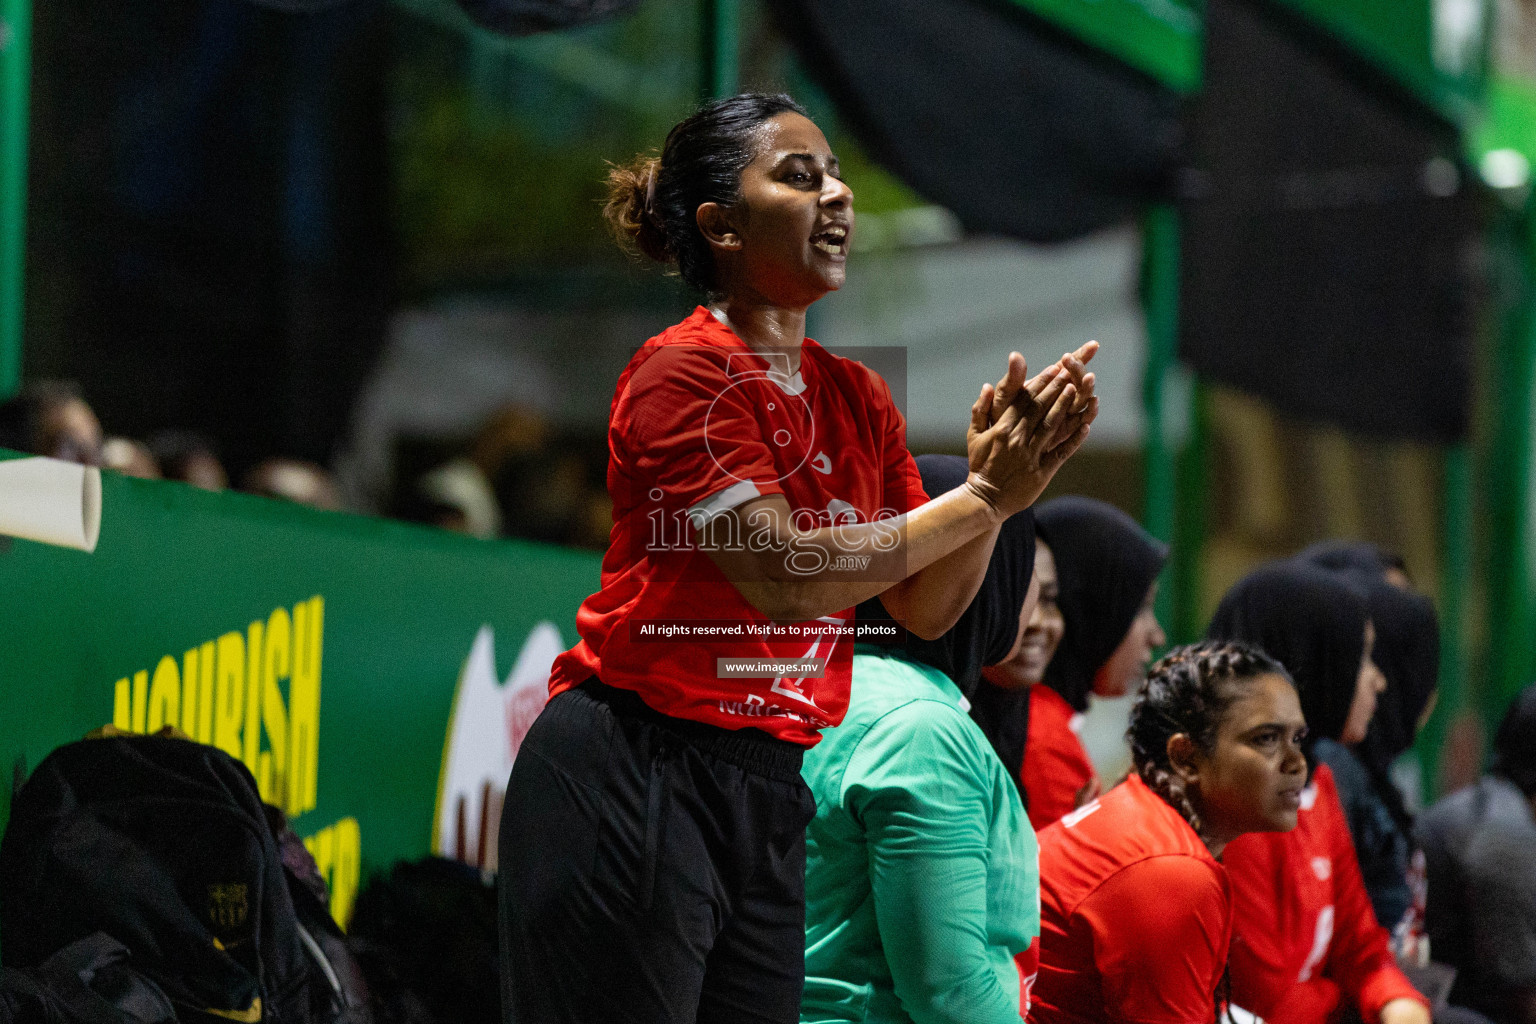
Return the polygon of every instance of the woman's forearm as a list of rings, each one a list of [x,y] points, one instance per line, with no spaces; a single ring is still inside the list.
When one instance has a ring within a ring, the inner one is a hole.
[[[940,636],[955,624],[974,598],[985,576],[997,536],[997,530],[989,530],[951,552],[884,592],[881,596],[888,612],[914,634],[930,640]]]
[[[794,528],[788,503],[780,495],[767,496],[740,509],[736,523],[714,523],[700,531],[706,551],[749,603],[774,621],[805,621],[842,611],[872,597],[887,593],[887,609],[920,636],[937,636],[952,625],[972,599],[986,568],[1001,516],[974,489],[963,485],[900,517],[876,522],[842,524],[802,531]]]

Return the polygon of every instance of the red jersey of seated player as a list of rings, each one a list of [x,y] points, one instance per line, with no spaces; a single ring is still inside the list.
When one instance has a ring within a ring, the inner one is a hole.
[[[1109,1021],[1142,1024],[1201,1024],[1214,1020],[1216,990],[1226,962],[1231,932],[1231,901],[1226,874],[1188,823],[1134,774],[1107,793],[1040,832],[1041,932],[1035,946],[1020,957],[1020,971],[1028,976],[1031,956],[1039,960],[1027,1013],[1033,1024],[1102,1024]]]
[[[1038,684],[1029,688],[1030,707],[1024,759],[1019,778],[1030,820],[1037,833],[1076,809],[1077,794],[1096,778],[1096,773],[1079,735],[1083,716],[1049,686]]]
[[[610,412],[608,483],[615,523],[602,565],[601,589],[585,601],[576,616],[580,643],[557,658],[551,671],[551,697],[595,675],[608,685],[634,690],[659,713],[731,729],[754,727],[791,742],[812,746],[822,729],[839,723],[848,707],[854,609],[837,611],[786,635],[761,632],[773,624],[747,602],[696,543],[697,527],[714,514],[768,494],[782,494],[801,528],[876,521],[903,514],[927,501],[915,463],[905,445],[905,423],[884,380],[860,363],[834,355],[807,338],[798,371],[791,375],[787,356],[756,354],[702,306],[693,315],[644,344],[620,376]],[[827,658],[822,678],[721,676],[718,659]],[[736,634],[661,641],[645,629],[676,621],[710,621]],[[748,544],[767,535],[757,520],[730,542]],[[803,552],[790,556],[807,573],[821,567],[817,552]],[[872,556],[872,548],[850,548],[837,556]]]
[[[1378,924],[1364,884],[1331,771],[1319,764],[1310,785],[1303,792],[1297,827],[1289,833],[1251,833],[1227,845],[1223,858],[1233,892],[1235,925],[1230,962],[1233,1003],[1273,1024],[1324,1024],[1355,1008],[1364,1021],[1376,1022],[1385,1003],[1397,998],[1413,998],[1429,1006],[1397,967],[1388,945],[1388,932]]]

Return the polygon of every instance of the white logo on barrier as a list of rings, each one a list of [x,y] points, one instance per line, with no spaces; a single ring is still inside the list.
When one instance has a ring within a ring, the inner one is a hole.
[[[556,626],[545,620],[531,629],[505,682],[498,682],[495,664],[495,638],[491,625],[480,627],[460,675],[441,772],[434,836],[434,852],[493,872],[497,865],[497,833],[507,780],[520,744],[546,702],[551,664],[566,647]]]

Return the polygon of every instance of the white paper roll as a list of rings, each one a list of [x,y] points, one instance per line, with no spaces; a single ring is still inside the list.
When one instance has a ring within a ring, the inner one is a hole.
[[[100,530],[102,491],[100,469],[44,457],[30,457],[0,462],[0,534],[91,552],[96,548]]]

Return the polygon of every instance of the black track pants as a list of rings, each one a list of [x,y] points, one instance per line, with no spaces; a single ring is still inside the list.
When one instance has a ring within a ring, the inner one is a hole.
[[[752,729],[734,732],[662,716],[646,707],[636,694],[590,681],[551,700],[521,745],[509,783],[498,839],[503,1024],[744,1024],[796,1022],[804,974],[804,831],[814,813],[814,799],[800,777],[801,749]]]

